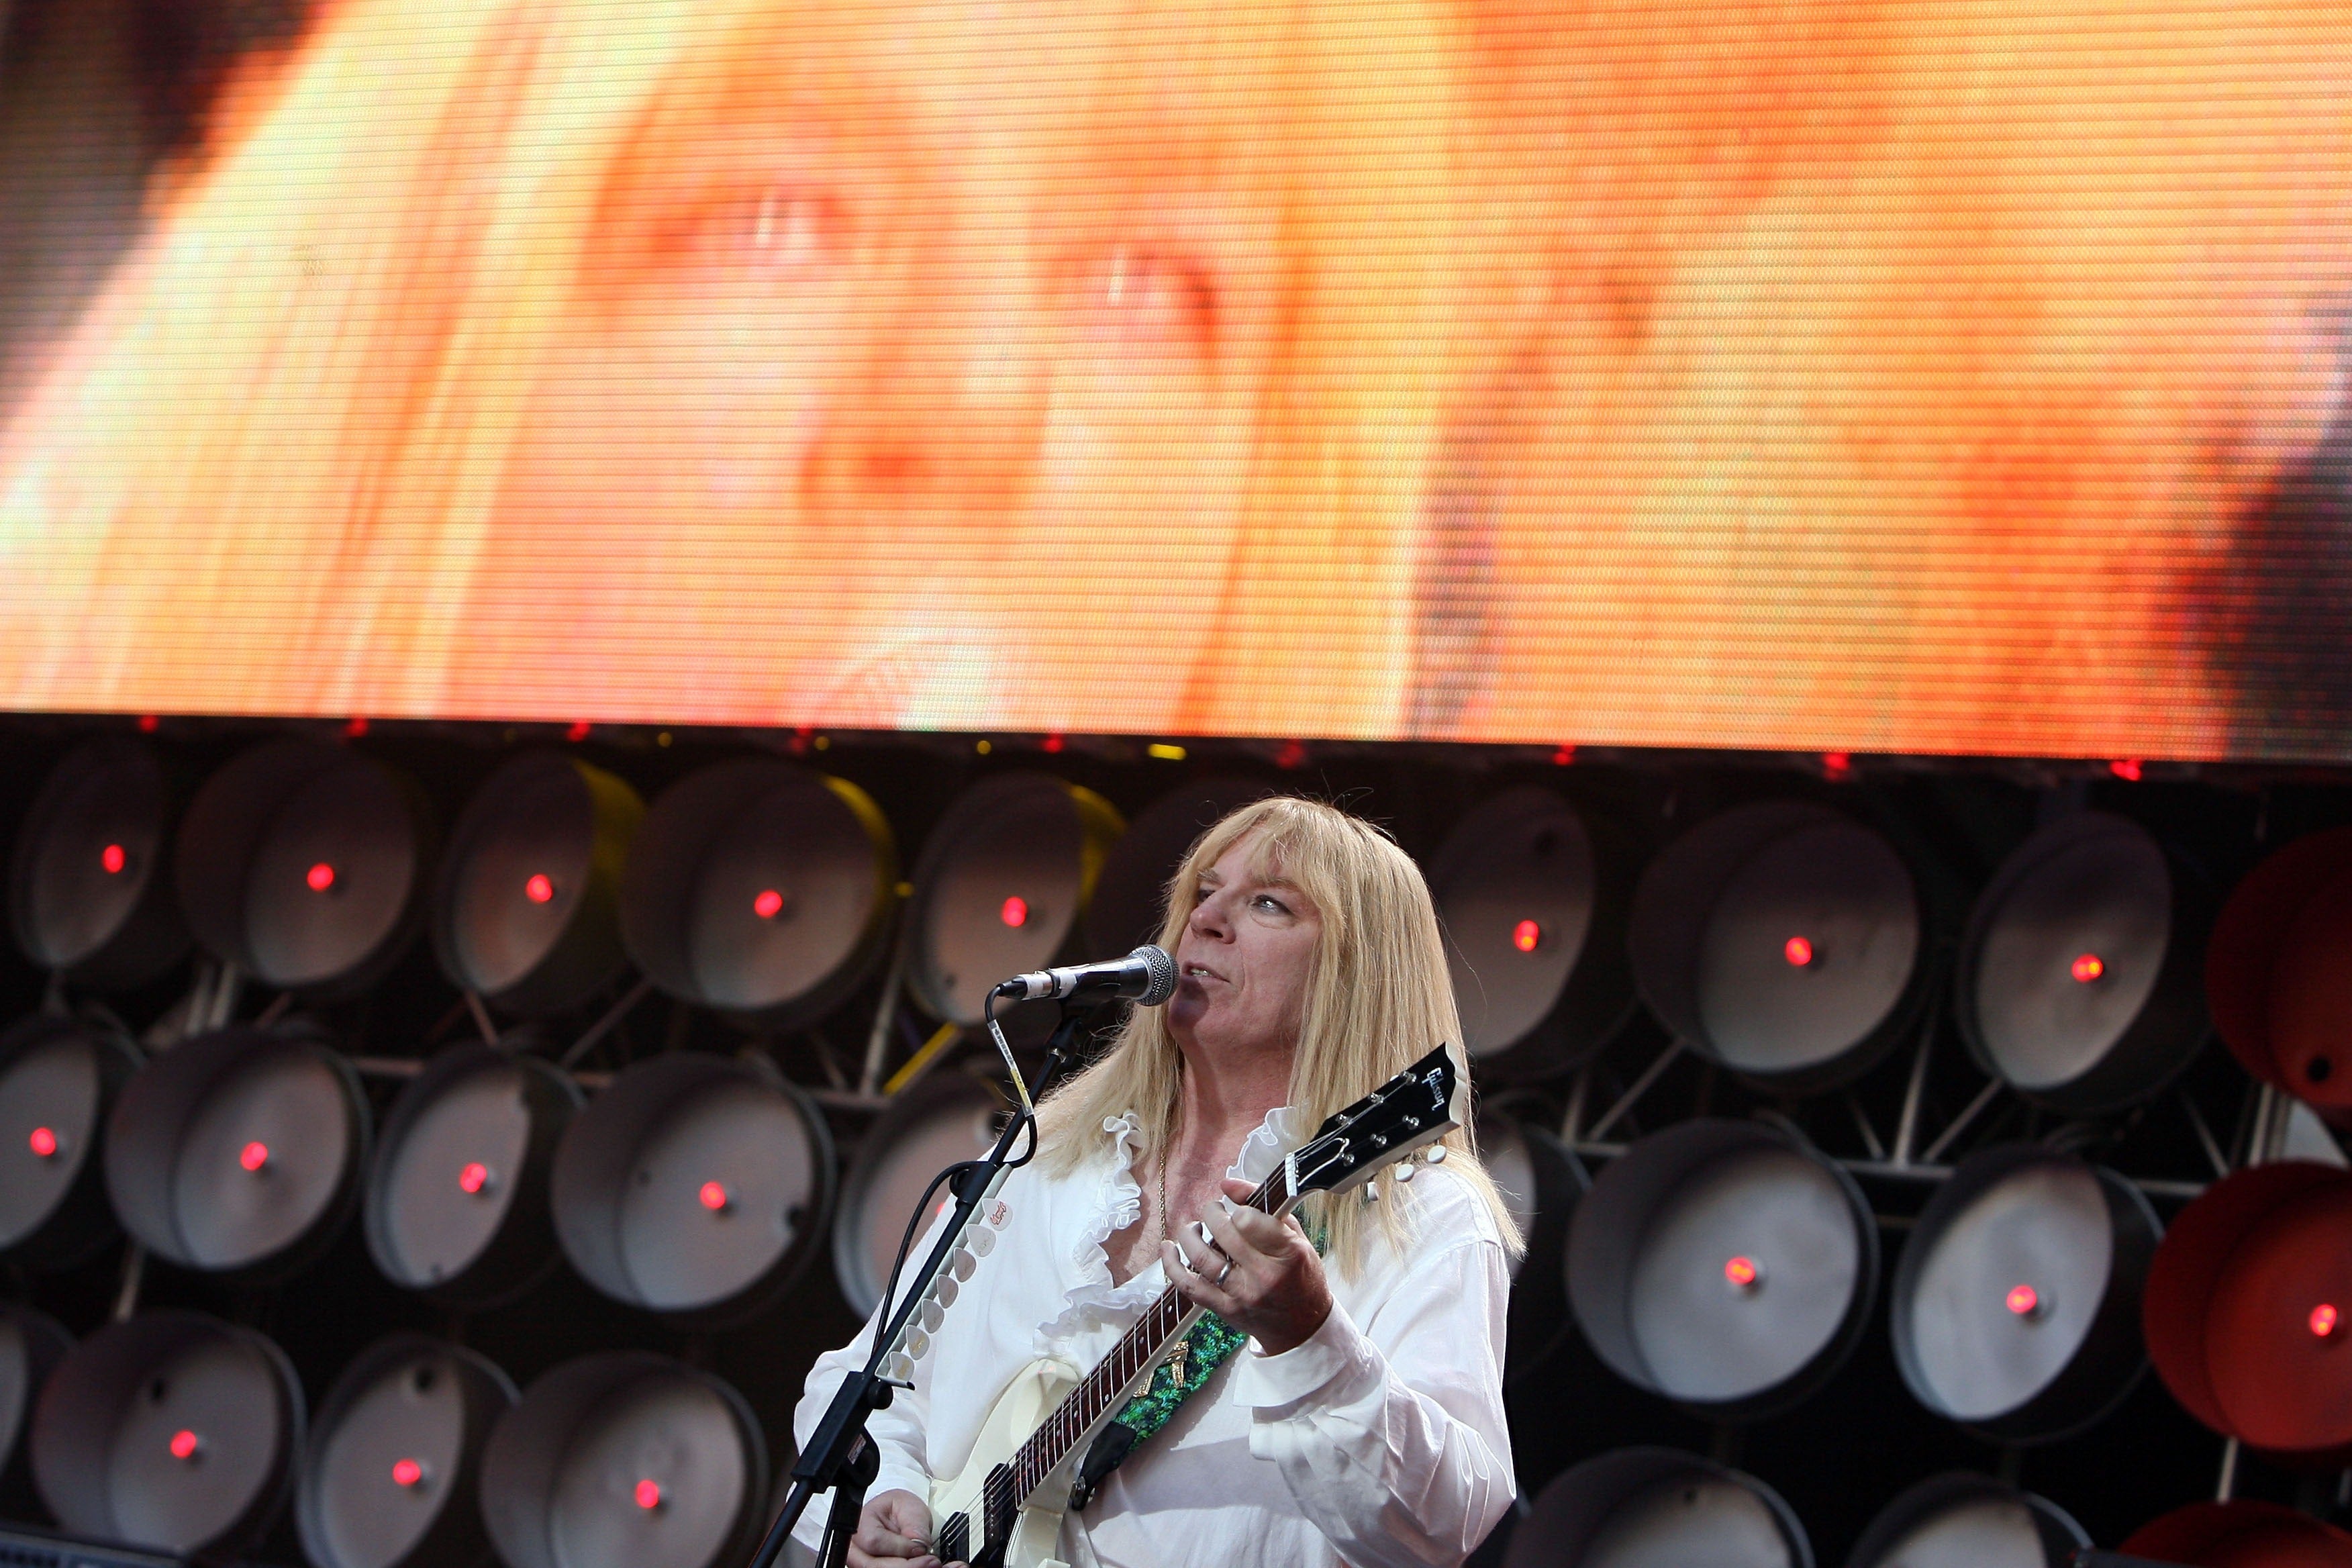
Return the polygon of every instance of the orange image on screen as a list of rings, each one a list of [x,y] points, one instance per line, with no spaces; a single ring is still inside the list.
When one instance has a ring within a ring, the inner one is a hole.
[[[2339,413],[2351,117],[2336,90],[2352,30],[2334,8],[1563,0],[923,3],[451,5],[340,0],[152,209],[0,437],[0,699],[19,707],[1265,734],[2144,756],[2341,753],[2352,678],[2330,674]]]
[[[1507,143],[1491,161],[1525,225],[1508,251],[1541,302],[1470,422],[1452,553],[1467,567],[1423,581],[1423,617],[1461,644],[1449,715],[1460,732],[1836,750],[2222,756],[2271,718],[2240,667],[2291,563],[2260,561],[2263,513],[2300,483],[2342,405],[2352,115],[2334,82],[2352,58],[2352,20],[2339,6],[2050,5],[2040,0],[1742,6],[1677,37],[1661,25],[1696,6],[1499,3],[1486,12],[1488,91]],[[2332,615],[2283,629],[2322,649],[2341,646]],[[2326,743],[2341,752],[2348,708],[2339,702]]]
[[[1418,4],[1129,6],[1069,0],[1055,5],[561,5],[472,14],[359,4],[326,25],[310,71],[102,300],[77,364],[13,432],[11,516],[42,515],[38,575],[62,588],[18,608],[20,664],[0,678],[23,701],[306,710],[1053,728],[1234,727],[1263,710],[1356,733],[1393,727],[1413,523],[1461,316],[1446,145],[1460,111],[1449,37]],[[431,68],[378,84],[388,58]]]

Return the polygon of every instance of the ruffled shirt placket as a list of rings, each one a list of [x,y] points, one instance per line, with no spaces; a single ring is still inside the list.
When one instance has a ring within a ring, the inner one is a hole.
[[[1101,1130],[1113,1144],[1097,1194],[1095,1210],[1069,1257],[1077,1279],[1064,1293],[1061,1310],[1037,1330],[1034,1354],[1088,1367],[1168,1287],[1164,1267],[1155,1260],[1123,1284],[1115,1282],[1108,1248],[1110,1238],[1135,1225],[1141,1216],[1141,1184],[1138,1166],[1144,1155],[1141,1122],[1130,1112],[1105,1119]],[[1275,1109],[1246,1139],[1225,1176],[1256,1185],[1273,1173],[1285,1155],[1306,1141],[1299,1129],[1303,1117],[1288,1106]],[[1098,1337],[1101,1347],[1079,1363],[1075,1359]]]

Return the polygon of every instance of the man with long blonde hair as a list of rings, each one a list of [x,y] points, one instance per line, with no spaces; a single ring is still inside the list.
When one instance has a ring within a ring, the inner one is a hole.
[[[1467,278],[1451,156],[1461,74],[1447,0],[1034,0],[1016,7],[931,0],[328,0],[278,85],[167,204],[0,432],[0,691],[13,707],[822,725],[1386,733],[1403,675],[1394,635]],[[1108,519],[1148,536],[1151,571],[1101,545]],[[1240,640],[1294,677],[1275,682],[1213,652]]]
[[[1171,879],[1160,940],[1178,960],[1179,988],[1167,1007],[1135,1012],[1108,1052],[1040,1106],[1038,1158],[1003,1188],[1003,1233],[947,1314],[908,1390],[870,1423],[882,1464],[848,1556],[855,1568],[934,1568],[929,1482],[962,1470],[989,1410],[1009,1380],[1040,1357],[1083,1374],[1171,1284],[1247,1344],[1217,1367],[1063,1525],[1058,1554],[1073,1564],[1433,1564],[1460,1563],[1498,1521],[1516,1491],[1499,1386],[1509,1258],[1519,1240],[1464,1129],[1407,1181],[1377,1177],[1377,1199],[1314,1200],[1279,1222],[1238,1202],[1324,1119],[1460,1032],[1437,920],[1420,871],[1390,838],[1367,823],[1318,802],[1276,796],[1239,808],[1204,834]],[[844,1376],[867,1355],[874,1322],[855,1342],[816,1363],[794,1424],[803,1443]]]

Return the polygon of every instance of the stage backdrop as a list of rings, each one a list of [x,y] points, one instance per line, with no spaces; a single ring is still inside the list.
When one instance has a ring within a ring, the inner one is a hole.
[[[19,708],[937,727],[2133,756],[2352,758],[2352,427],[2345,424],[2352,266],[2352,6],[2319,0],[14,0],[0,96],[0,703]]]

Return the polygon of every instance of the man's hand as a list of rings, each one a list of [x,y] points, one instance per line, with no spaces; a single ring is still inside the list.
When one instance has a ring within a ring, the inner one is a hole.
[[[930,1548],[931,1512],[925,1500],[908,1490],[893,1489],[867,1500],[847,1552],[848,1568],[940,1568],[940,1561]]]
[[[1202,1219],[1216,1243],[1213,1248],[1201,1246],[1197,1232],[1187,1232],[1191,1246],[1181,1252],[1173,1241],[1162,1243],[1162,1260],[1169,1277],[1181,1293],[1255,1338],[1266,1354],[1279,1354],[1312,1337],[1330,1314],[1332,1300],[1320,1258],[1295,1218],[1276,1219],[1244,1205],[1252,1188],[1231,1179],[1223,1184],[1230,1201],[1213,1205]]]

